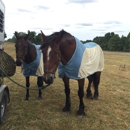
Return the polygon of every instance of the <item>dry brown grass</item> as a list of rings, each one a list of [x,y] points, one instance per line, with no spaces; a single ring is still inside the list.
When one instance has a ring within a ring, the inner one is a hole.
[[[99,88],[99,101],[92,100],[88,100],[84,95],[84,102],[86,107],[85,110],[87,116],[83,118],[76,118],[76,112],[78,108],[79,102],[77,94],[78,87],[77,86],[77,82],[71,79],[71,100],[72,104],[71,109],[71,114],[66,115],[62,114],[61,110],[64,105],[65,99],[64,89],[62,81],[57,77],[55,80],[54,84],[43,90],[43,100],[39,101],[37,99],[38,94],[37,91],[30,91],[31,96],[29,101],[27,102],[24,101],[25,91],[26,90],[11,82],[9,79],[5,78],[5,84],[7,84],[10,90],[10,98],[11,100],[8,106],[7,114],[3,124],[0,126],[0,130],[68,130],[111,130],[130,130],[130,53],[108,52],[104,52],[105,56],[105,67],[101,77],[101,82]],[[14,44],[6,43],[4,46],[7,53],[11,55],[15,58]],[[25,80],[22,74],[15,74],[12,79],[25,86]],[[31,88],[37,88],[36,81],[36,77],[31,77]],[[119,64],[126,64],[126,71],[119,70]],[[87,80],[86,78],[85,91],[87,84]],[[17,68],[17,71],[20,71],[20,68]]]

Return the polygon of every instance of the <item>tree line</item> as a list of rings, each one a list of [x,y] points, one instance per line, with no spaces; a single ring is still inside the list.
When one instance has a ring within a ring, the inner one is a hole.
[[[81,41],[83,44],[87,42],[91,42],[89,41],[95,42],[100,45],[103,50],[112,51],[117,51],[130,52],[130,32],[127,36],[123,36],[122,34],[121,38],[118,34],[115,34],[114,32],[111,32],[107,33],[103,36],[97,36],[92,40]],[[37,34],[36,33],[35,31],[30,31],[30,33],[29,40],[34,43],[37,44],[41,44],[42,40],[41,37],[41,33]],[[7,40],[7,41],[11,42],[15,42],[16,39],[14,35],[13,36],[13,37]],[[25,35],[27,33],[22,32],[18,32],[20,36],[21,35]]]
[[[96,37],[92,40],[81,41],[84,43],[92,41],[95,42],[100,45],[103,50],[112,51],[117,51],[130,52],[130,33],[126,36],[121,36],[121,37],[117,34],[116,34],[113,32],[109,33],[111,32],[107,33],[103,36],[98,36]]]
[[[30,32],[28,40],[30,40],[32,43],[37,44],[41,44],[42,40],[41,37],[41,33],[36,34],[36,32],[34,31],[30,31]],[[16,38],[14,34],[11,39],[10,37],[8,40],[5,41],[12,42],[16,42]],[[24,32],[18,32],[19,36],[23,36],[27,33]]]

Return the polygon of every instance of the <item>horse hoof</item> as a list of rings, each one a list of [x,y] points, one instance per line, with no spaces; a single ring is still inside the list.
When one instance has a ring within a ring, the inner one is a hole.
[[[77,111],[77,117],[81,118],[85,116],[86,116],[86,115],[83,109],[81,109]]]
[[[71,114],[70,113],[70,111],[63,112],[62,110],[62,114],[65,115]]]
[[[86,95],[87,99],[91,99],[92,101],[93,97],[92,95],[88,96],[90,95]]]
[[[38,97],[38,100],[42,100],[43,98],[42,97]]]
[[[70,113],[70,108],[65,106],[62,110],[63,113]]]
[[[98,97],[96,96],[93,97],[94,100],[98,100]]]
[[[78,115],[75,117],[80,118],[82,118],[86,116],[84,115]]]
[[[25,98],[24,102],[25,101],[26,102],[30,100],[26,98]]]

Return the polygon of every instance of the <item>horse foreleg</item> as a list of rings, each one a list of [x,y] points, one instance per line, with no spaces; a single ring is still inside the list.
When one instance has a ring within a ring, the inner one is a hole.
[[[94,81],[94,88],[95,90],[94,95],[94,99],[98,99],[99,94],[98,90],[98,86],[100,82],[100,78],[101,72],[98,72],[94,73],[94,78],[93,83]]]
[[[91,89],[91,85],[93,80],[92,76],[89,76],[88,78],[89,84],[88,82],[88,87],[86,91],[87,93],[87,95],[86,95],[88,99],[93,99]]]
[[[38,77],[37,80],[37,84],[39,88],[43,86],[43,77]],[[42,98],[42,93],[41,89],[39,89],[39,93],[38,98],[40,101]]]
[[[80,102],[79,106],[79,110],[77,111],[77,115],[80,116],[85,116],[84,108],[85,108],[83,101],[84,91],[84,79],[80,79],[82,80],[78,80],[78,85],[79,87],[78,94]]]
[[[29,89],[26,89],[26,94],[25,101],[29,100]],[[30,88],[29,87],[30,85],[29,80],[29,76],[27,76],[26,79],[26,87]]]
[[[69,82],[69,78],[65,78],[65,77],[61,80],[63,80],[65,88],[66,100],[64,108],[61,110],[64,112],[70,112],[70,108],[71,104],[70,99],[70,93]]]

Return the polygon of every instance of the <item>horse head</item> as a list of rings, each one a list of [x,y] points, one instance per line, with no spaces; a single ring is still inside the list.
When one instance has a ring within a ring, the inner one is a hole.
[[[30,32],[28,30],[28,34],[27,34],[24,36],[18,36],[20,35],[16,32],[14,33],[16,38],[16,42],[15,46],[16,52],[16,64],[17,66],[21,66],[22,63],[24,59],[26,54],[27,54],[28,48],[27,40],[29,36]]]
[[[61,38],[61,34],[57,33],[58,32],[51,34],[53,35],[47,36],[46,37],[42,31],[41,32],[42,40],[42,44],[40,48],[41,49],[43,54],[44,70],[44,79],[45,83],[50,84],[52,84],[54,80],[55,74],[56,71],[61,58],[61,55],[59,47]]]

